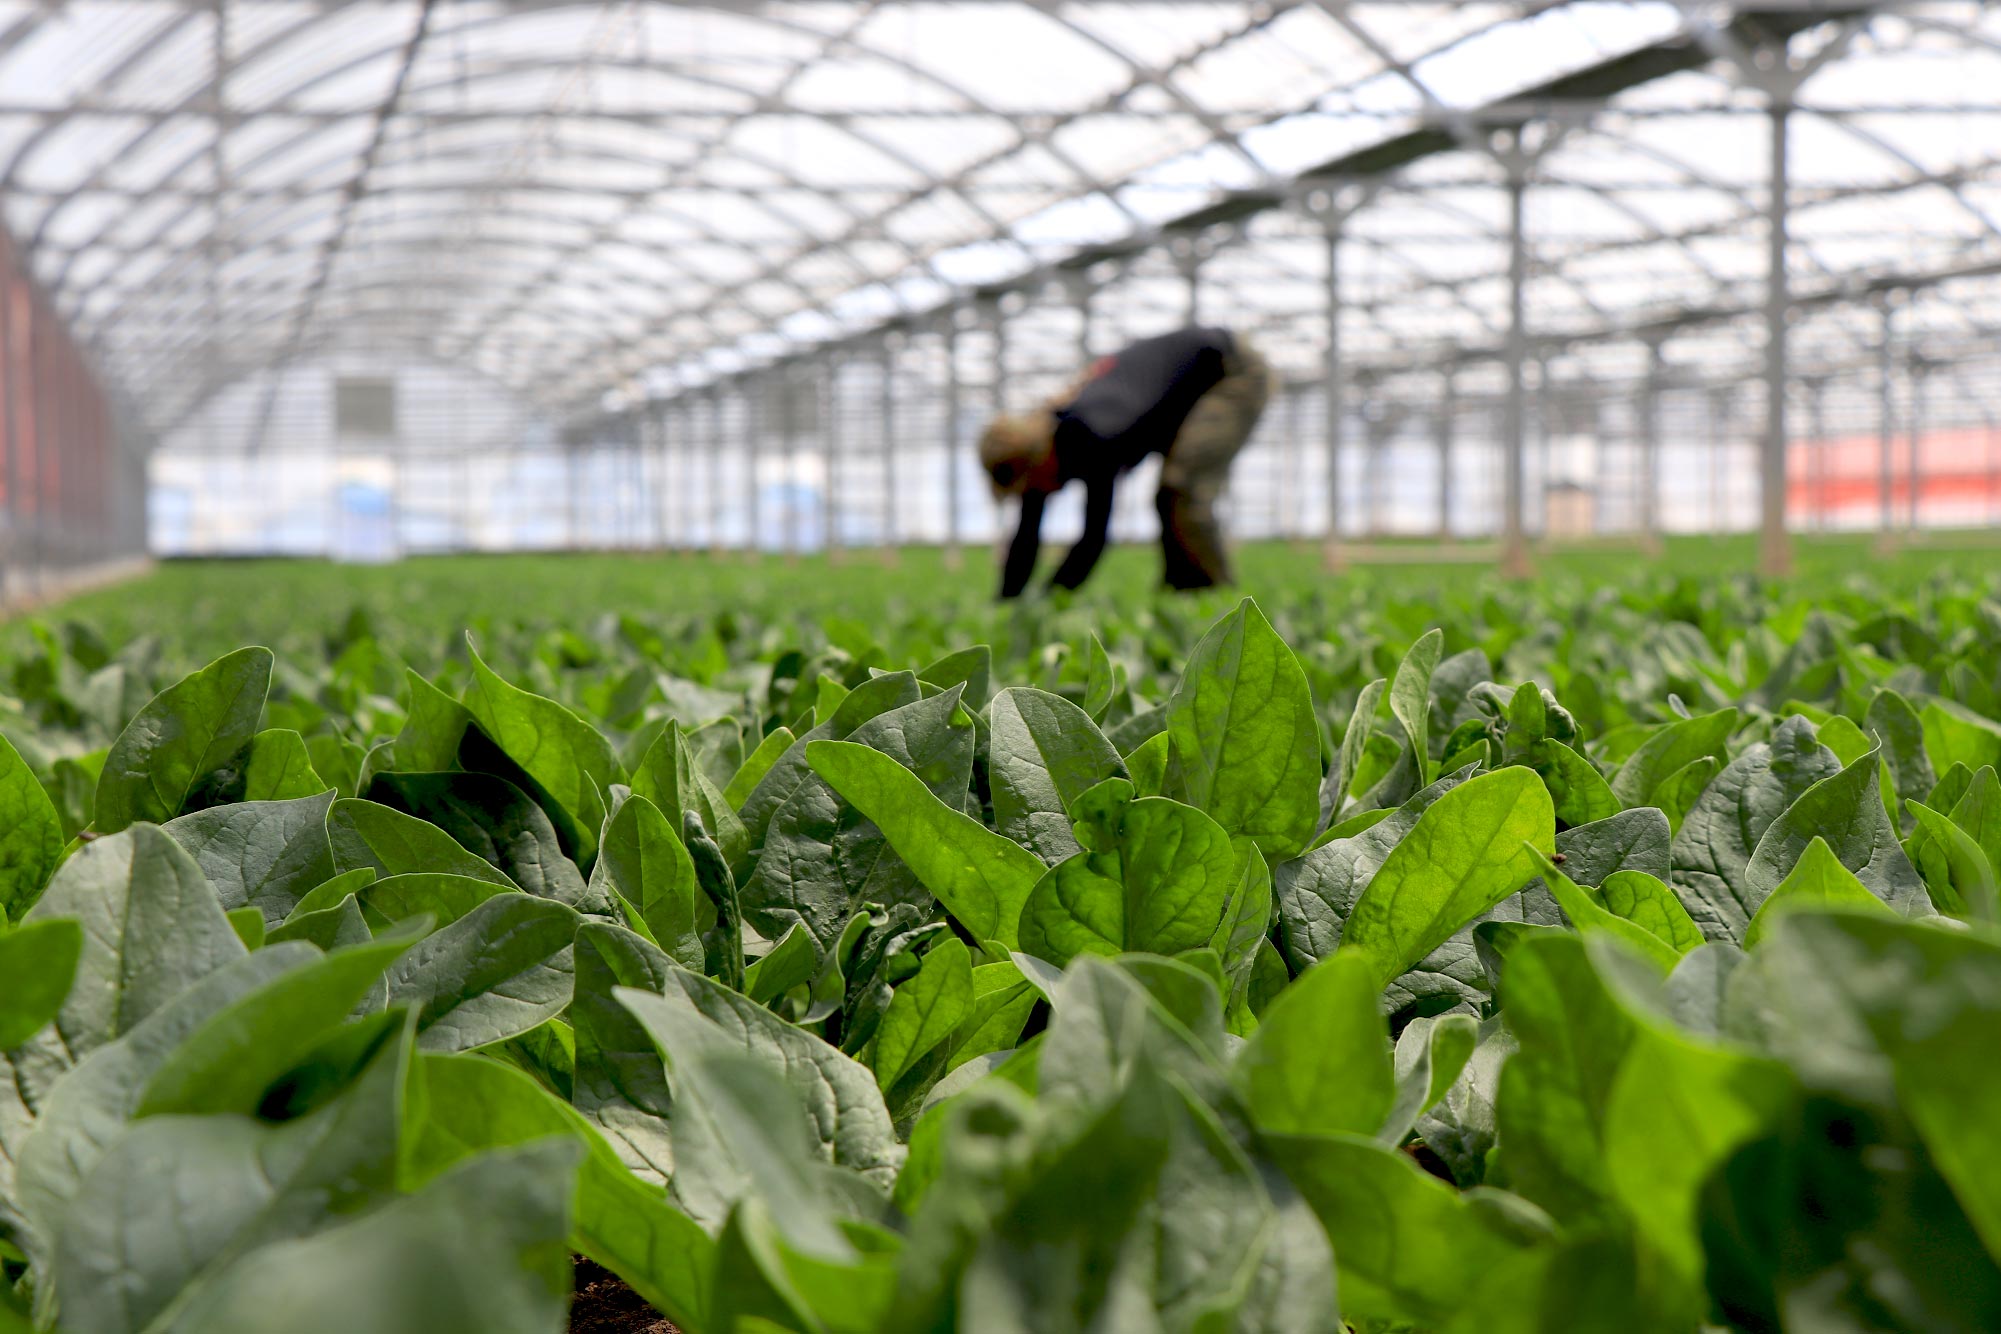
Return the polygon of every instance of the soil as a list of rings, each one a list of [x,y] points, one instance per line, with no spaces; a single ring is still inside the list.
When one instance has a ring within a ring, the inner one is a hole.
[[[616,1275],[591,1261],[580,1256],[575,1258],[574,1293],[569,1326],[570,1334],[679,1334],[678,1328],[663,1317]]]

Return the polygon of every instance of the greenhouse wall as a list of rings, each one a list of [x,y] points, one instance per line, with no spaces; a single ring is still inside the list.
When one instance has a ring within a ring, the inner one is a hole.
[[[10,606],[42,599],[124,571],[146,554],[144,440],[105,390],[89,358],[18,261],[14,241],[0,231],[0,602]]]

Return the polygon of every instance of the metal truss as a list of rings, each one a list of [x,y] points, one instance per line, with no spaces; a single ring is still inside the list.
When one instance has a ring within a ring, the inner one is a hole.
[[[1315,367],[1325,249],[1300,200],[1339,177],[1270,145],[1320,132],[1377,191],[1344,230],[1343,350],[1357,368],[1383,371],[1493,354],[1508,330],[1506,180],[1487,155],[1495,135],[1535,122],[1563,129],[1530,173],[1526,267],[1537,347],[1635,341],[1645,329],[1758,309],[1766,217],[1762,105],[1730,65],[1771,4],[1682,7],[1671,26],[1557,0],[1424,7],[1364,0],[1132,5],[1109,0],[1023,0],[958,29],[948,7],[889,0],[591,0],[150,0],[112,10],[0,0],[0,192],[9,225],[57,310],[160,435],[245,375],[331,348],[363,344],[477,370],[555,415],[584,415],[658,391],[936,321],[970,303],[1028,299],[1089,271],[1096,319],[1170,310],[1142,261],[1173,246],[1233,320],[1292,337],[1295,374]],[[1827,6],[1790,26],[1815,63],[1789,106],[1795,131],[1869,166],[1859,180],[1830,148],[1794,160],[1789,187],[1792,291],[1814,300],[1910,274],[1969,270],[2001,257],[2001,121],[1980,92],[2001,77],[2001,20],[1968,2]],[[1813,351],[1837,361],[1875,346],[1864,310]],[[991,36],[997,65],[1029,58],[1011,86],[960,53]],[[1910,73],[1922,61],[1975,71],[1937,91]],[[199,48],[197,76],[162,77],[162,53]],[[1877,220],[1865,239],[1819,223],[1861,209]],[[1678,273],[1663,303],[1621,273]],[[1990,329],[2001,310],[1940,324]],[[821,152],[789,150],[786,137],[810,132]],[[1970,149],[1941,159],[1948,125]],[[9,80],[31,58],[45,78]]]

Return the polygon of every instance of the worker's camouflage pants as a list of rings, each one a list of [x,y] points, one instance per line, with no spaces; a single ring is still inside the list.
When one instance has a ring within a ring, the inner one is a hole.
[[[1156,502],[1160,518],[1164,583],[1175,589],[1199,588],[1229,582],[1230,577],[1215,506],[1226,486],[1231,465],[1254,430],[1272,391],[1274,377],[1266,360],[1242,333],[1235,336],[1236,352],[1225,360],[1223,378],[1195,403],[1165,457]]]

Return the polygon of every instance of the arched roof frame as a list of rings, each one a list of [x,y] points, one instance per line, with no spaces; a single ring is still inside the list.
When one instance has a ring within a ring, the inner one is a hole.
[[[1034,152],[1072,174],[1070,181],[1052,181],[1050,195],[1100,201],[1136,235],[1156,226],[1127,203],[1127,187],[1146,177],[1146,166],[1113,179],[1095,171],[1079,158],[1064,162],[1061,131],[1077,121],[1117,113],[1135,95],[1150,91],[1165,114],[1183,118],[1197,133],[1177,140],[1171,156],[1191,159],[1210,149],[1237,160],[1256,187],[1285,180],[1249,145],[1249,130],[1293,116],[1306,108],[1277,106],[1251,111],[1190,92],[1182,76],[1195,65],[1303,9],[1323,15],[1373,56],[1375,69],[1358,66],[1353,79],[1331,91],[1355,90],[1378,78],[1399,81],[1417,95],[1425,108],[1413,123],[1443,124],[1460,133],[1481,123],[1471,109],[1429,87],[1424,62],[1469,40],[1482,39],[1511,22],[1592,9],[1584,0],[1521,0],[1496,6],[1497,21],[1486,29],[1456,34],[1435,48],[1404,35],[1384,40],[1369,18],[1370,0],[1283,0],[1240,7],[1233,19],[1219,20],[1182,44],[1172,58],[1150,66],[1094,24],[1078,21],[1092,0],[1024,0],[1022,7],[1126,68],[1125,82],[1099,97],[1014,121],[972,87],[873,32],[869,21],[897,4],[835,4],[805,20],[817,0],[782,10],[752,12],[733,0],[674,6],[646,0],[633,8],[648,15],[665,8],[717,9],[745,31],[770,30],[813,45],[786,60],[791,73],[775,85],[763,85],[723,63],[708,69],[682,58],[659,61],[599,51],[585,40],[572,47],[556,42],[547,57],[521,55],[518,42],[502,58],[459,75],[439,74],[433,59],[404,91],[420,100],[410,116],[442,115],[431,101],[451,89],[495,87],[540,71],[649,69],[693,87],[708,87],[724,98],[751,99],[751,106],[653,123],[606,109],[605,117],[684,148],[701,140],[699,127],[762,114],[812,116],[789,97],[792,81],[824,64],[846,58],[900,71],[928,92],[909,102],[909,115],[961,115],[1012,129],[1007,140],[952,172],[931,172],[923,158],[869,123],[899,113],[893,108],[858,103],[852,112],[824,117],[828,129],[911,175],[912,187],[885,208],[857,206],[844,196],[826,199],[824,218],[787,214],[782,198],[765,199],[757,189],[740,192],[739,205],[769,217],[780,242],[749,240],[691,210],[673,222],[709,244],[732,248],[747,257],[747,274],[716,283],[684,263],[675,279],[673,246],[654,246],[661,271],[644,274],[607,241],[626,239],[620,228],[632,216],[667,216],[673,205],[641,184],[622,191],[581,181],[571,193],[609,205],[598,222],[581,217],[559,224],[566,237],[543,243],[547,261],[538,272],[530,261],[536,241],[521,235],[540,213],[529,199],[566,193],[558,181],[503,177],[434,189],[418,181],[412,168],[423,162],[461,163],[482,157],[482,144],[504,142],[507,136],[464,128],[488,119],[504,130],[506,111],[468,111],[463,121],[423,143],[376,135],[378,153],[363,165],[374,175],[400,171],[413,179],[372,191],[366,179],[295,194],[275,190],[263,198],[251,187],[226,192],[228,200],[246,206],[232,222],[228,260],[243,270],[252,259],[265,269],[230,293],[226,283],[217,317],[205,320],[192,312],[178,323],[174,341],[142,349],[118,341],[118,325],[157,322],[153,312],[163,291],[197,284],[217,265],[215,237],[184,236],[208,205],[190,190],[179,208],[164,204],[211,149],[200,145],[185,150],[163,175],[160,215],[138,229],[100,201],[92,205],[106,214],[72,234],[70,209],[110,190],[121,169],[169,143],[170,125],[212,119],[227,132],[241,127],[243,107],[217,105],[215,81],[202,81],[167,105],[143,110],[153,120],[131,131],[66,194],[21,190],[23,169],[72,122],[58,113],[14,140],[0,139],[6,163],[0,174],[19,194],[45,203],[27,239],[38,272],[64,309],[77,313],[84,334],[121,365],[184,365],[189,348],[242,336],[241,352],[252,348],[253,314],[263,331],[267,309],[286,300],[283,276],[299,273],[299,248],[273,244],[284,227],[322,226],[335,216],[339,244],[367,250],[359,259],[345,258],[333,286],[364,283],[371,273],[403,271],[427,241],[463,241],[472,254],[494,257],[491,272],[502,280],[471,291],[477,329],[456,346],[433,344],[430,353],[476,366],[487,343],[536,348],[554,400],[586,405],[592,392],[676,361],[713,362],[709,348],[685,332],[690,315],[703,308],[729,312],[732,324],[775,326],[790,316],[813,314],[844,324],[826,293],[840,281],[795,278],[807,263],[834,275],[845,269],[851,292],[878,290],[894,303],[891,317],[909,316],[913,277],[927,290],[965,290],[940,260],[951,247],[995,246],[1035,265],[1042,252],[1020,227],[1027,215],[1002,205],[988,208],[984,170]],[[1562,284],[1580,324],[1594,324],[1612,335],[1635,312],[1600,299],[1589,266],[1609,254],[1670,246],[1721,302],[1745,291],[1745,280],[1716,269],[1697,240],[1756,233],[1758,188],[1704,171],[1693,158],[1634,137],[1620,138],[1617,97],[1609,117],[1589,117],[1581,134],[1598,135],[1728,203],[1724,219],[1685,226],[1663,225],[1633,200],[1592,180],[1565,180],[1560,155],[1549,162],[1545,180],[1590,194],[1622,222],[1561,255],[1543,256],[1538,275]],[[261,86],[258,102],[276,116],[296,108],[300,123],[268,141],[253,157],[231,164],[232,175],[254,161],[307,181],[311,170],[335,173],[356,155],[340,146],[348,125],[359,125],[366,113],[316,110],[315,92],[396,57],[418,25],[399,24],[378,43],[342,47],[338,60],[302,68],[297,78],[272,82],[277,72],[256,62],[305,47],[349,7],[336,3],[303,10],[252,35],[221,72],[223,82],[253,70]],[[1944,172],[1929,170],[1895,133],[1862,123],[1846,106],[1815,106],[1809,98],[1798,107],[1909,174],[1881,188],[1885,195],[1927,184],[1945,190],[1966,225],[1932,237],[1934,249],[1978,257],[1992,252],[2001,239],[1992,186],[2001,185],[1981,164]],[[1898,15],[1893,26],[1871,29],[1871,39],[1900,50],[1940,36],[1990,57],[2001,51],[1984,9],[1969,4],[1961,10],[1935,9]],[[527,14],[619,10],[571,0],[454,4],[439,3],[426,48],[501,29]],[[143,71],[147,52],[171,40],[187,40],[213,5],[191,0],[136,0],[174,7],[146,42],[133,46],[96,73],[114,93],[122,82]],[[664,181],[691,180],[702,164],[723,160],[763,174],[774,194],[815,191],[815,183],[784,161],[732,143],[665,170]],[[1422,259],[1379,244],[1374,249],[1407,274],[1408,292],[1446,298],[1469,318],[1469,325],[1492,333],[1496,311],[1462,292],[1467,279],[1428,272]],[[643,148],[620,151],[613,135],[583,135],[549,150],[558,167],[586,172],[645,166]],[[931,192],[948,193],[971,225],[917,239],[884,223]],[[48,17],[39,7],[5,13],[32,0],[0,0],[0,62],[21,51]],[[1470,243],[1497,248],[1501,239],[1477,209],[1458,209],[1450,198],[1435,198],[1426,205]],[[1797,271],[1819,284],[1838,285],[1857,277],[1852,261],[1823,257],[1810,237],[1796,246]],[[496,231],[451,232],[453,189],[488,205]],[[594,300],[618,316],[603,333],[560,317],[569,303]],[[163,257],[146,285],[120,283],[121,262]],[[355,209],[357,198],[386,199],[401,216],[389,221]],[[1420,182],[1403,189],[1391,180],[1384,195],[1413,205],[1428,193]],[[774,287],[789,293],[790,315],[755,296]],[[1799,201],[1802,213],[1839,196],[1821,191]],[[539,109],[524,105],[519,112],[531,135]],[[366,232],[347,236],[350,220],[367,218]],[[300,299],[318,303],[324,275]],[[214,0],[243,11],[259,0]],[[902,270],[893,272],[884,255],[902,254]],[[242,369],[244,357],[217,359],[232,370]],[[658,287],[638,295],[628,290],[635,281]],[[316,138],[325,138],[327,150],[307,156]],[[575,107],[579,122],[589,123],[592,108]],[[1375,303],[1394,314],[1394,295]],[[1798,188],[1816,193],[1819,184],[1808,180]],[[404,64],[415,66],[414,43]],[[130,385],[145,399],[145,384]],[[631,336],[634,323],[647,332]]]

